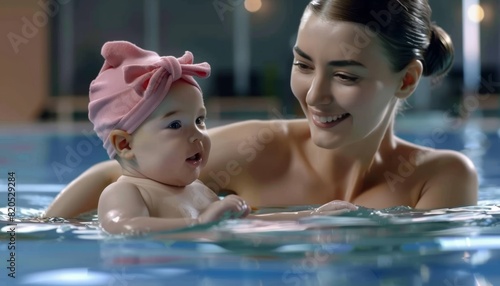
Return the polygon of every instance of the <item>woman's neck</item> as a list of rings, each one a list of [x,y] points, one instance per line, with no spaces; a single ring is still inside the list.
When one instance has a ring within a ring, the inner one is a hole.
[[[344,192],[344,200],[349,200],[364,190],[363,186],[370,176],[374,174],[375,167],[383,163],[388,154],[394,150],[396,144],[393,131],[393,116],[384,122],[374,131],[362,140],[334,150],[323,149],[316,146],[312,140],[309,140],[307,149],[313,166],[317,173],[323,175],[322,179],[331,184],[335,192]]]

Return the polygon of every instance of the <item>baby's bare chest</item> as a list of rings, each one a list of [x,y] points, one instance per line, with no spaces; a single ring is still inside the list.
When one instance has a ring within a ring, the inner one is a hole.
[[[172,218],[196,218],[214,201],[218,200],[218,197],[211,191],[205,188],[195,188],[187,187],[181,191],[177,190],[173,191],[168,189],[142,189],[141,192],[142,193],[149,210],[151,216],[155,217]]]

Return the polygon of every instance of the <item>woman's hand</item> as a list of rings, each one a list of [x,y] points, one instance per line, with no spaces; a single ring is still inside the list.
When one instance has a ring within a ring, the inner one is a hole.
[[[314,210],[311,214],[312,215],[336,215],[344,213],[348,211],[356,210],[359,208],[356,206],[348,202],[339,200],[334,200],[319,207]]]
[[[223,219],[236,218],[241,218],[245,217],[249,214],[251,210],[247,203],[240,197],[235,195],[227,195],[223,200],[217,201],[209,205],[207,209],[199,216],[198,221],[200,223],[206,223],[215,221]]]

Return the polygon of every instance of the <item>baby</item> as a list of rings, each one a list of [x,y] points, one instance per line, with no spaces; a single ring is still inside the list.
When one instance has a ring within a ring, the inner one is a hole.
[[[206,133],[205,122],[206,113],[200,88],[193,76],[204,78],[210,75],[210,67],[207,63],[193,64],[193,55],[187,51],[180,59],[171,56],[161,57],[154,52],[144,50],[129,42],[117,41],[105,43],[101,51],[105,61],[98,76],[90,85],[89,117],[110,158],[116,159],[122,167],[122,175],[117,181],[106,188],[99,199],[98,216],[102,227],[109,233],[156,231],[166,230],[219,220],[225,215],[232,217],[243,217],[249,214],[250,208],[240,197],[232,195],[220,200],[214,192],[197,180],[201,168],[206,164],[210,149],[210,140]]]
[[[210,73],[210,66],[206,63],[193,64],[193,54],[186,52],[180,59],[172,56],[161,57],[155,52],[144,50],[128,41],[105,42],[101,52],[105,62],[97,77],[90,85],[89,117],[110,158],[117,160],[122,167],[122,176],[104,190],[99,199],[98,214],[100,224],[108,233],[131,233],[170,230],[197,224],[217,221],[226,218],[241,218],[250,215],[250,208],[243,199],[235,195],[230,195],[221,200],[215,193],[197,179],[208,159],[210,150],[210,142],[205,125],[205,110],[201,89],[193,77],[207,78]],[[309,215],[334,213],[340,209],[356,209],[354,205],[344,202],[332,202],[312,211],[308,211],[249,216],[260,219],[294,219]]]

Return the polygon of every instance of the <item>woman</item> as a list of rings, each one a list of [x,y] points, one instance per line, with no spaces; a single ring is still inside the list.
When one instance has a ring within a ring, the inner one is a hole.
[[[216,192],[236,193],[254,207],[324,204],[334,200],[343,200],[370,208],[382,208],[404,205],[419,209],[432,209],[477,204],[478,177],[470,160],[458,152],[426,148],[412,144],[395,136],[393,130],[394,119],[399,104],[414,92],[422,76],[443,77],[451,67],[453,59],[453,44],[445,31],[430,22],[431,10],[426,0],[389,0],[377,1],[355,0],[312,0],[305,9],[298,31],[291,77],[291,87],[307,118],[296,120],[247,121],[208,130],[212,143],[211,155],[200,179]],[[118,163],[109,161],[95,165],[67,186],[46,212],[46,216],[70,217],[95,208],[101,191],[120,175]]]

